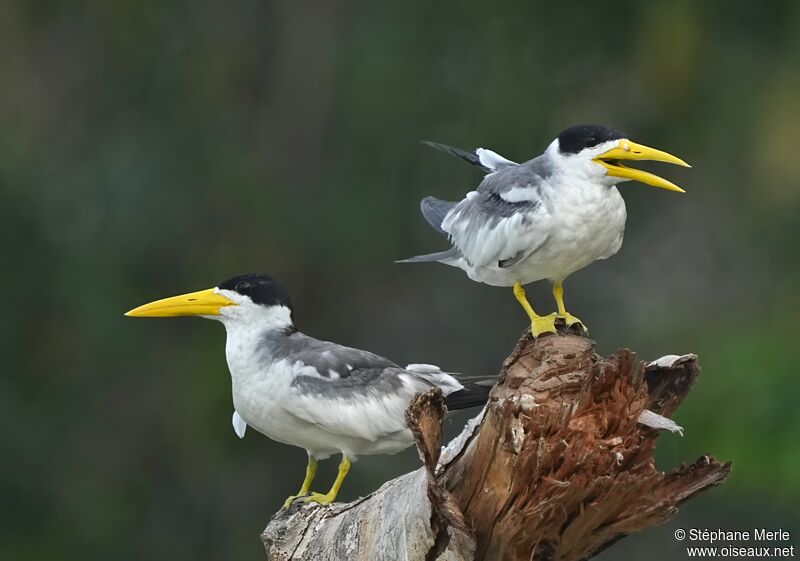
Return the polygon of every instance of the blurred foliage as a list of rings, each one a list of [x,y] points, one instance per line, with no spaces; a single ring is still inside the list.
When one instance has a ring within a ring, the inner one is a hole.
[[[674,524],[716,527],[782,525],[799,535],[798,362],[791,344],[798,309],[800,172],[795,156],[800,123],[800,4],[793,2],[546,2],[266,2],[254,0],[175,2],[5,0],[0,11],[0,240],[3,258],[0,398],[0,559],[253,559],[262,556],[256,534],[302,478],[305,454],[249,432],[242,442],[234,437],[222,330],[208,321],[126,321],[121,312],[150,299],[213,285],[236,273],[272,271],[292,290],[300,327],[311,334],[380,352],[400,362],[426,361],[471,374],[495,372],[526,323],[509,291],[478,285],[446,267],[393,265],[398,258],[445,247],[417,213],[418,200],[427,193],[453,199],[478,184],[476,172],[417,144],[423,138],[469,147],[488,146],[516,160],[536,155],[563,127],[580,122],[604,122],[626,130],[634,139],[681,155],[696,167],[664,171],[689,191],[684,197],[633,184],[621,188],[630,208],[626,243],[620,255],[573,275],[566,287],[570,307],[588,322],[601,353],[629,345],[645,358],[695,351],[705,368],[696,390],[676,417],[687,437],[664,436],[659,460],[666,468],[707,452],[735,461],[732,481],[692,505]],[[396,457],[363,458],[354,468],[341,496],[348,500],[417,465],[413,450]],[[612,551],[675,557],[667,528],[626,540]],[[529,291],[542,309],[552,306],[547,285],[540,283]],[[325,463],[318,484],[326,488],[336,466]],[[453,434],[464,417],[447,422]]]

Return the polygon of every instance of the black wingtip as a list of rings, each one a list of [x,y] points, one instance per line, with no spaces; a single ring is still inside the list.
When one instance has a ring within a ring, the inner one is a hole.
[[[466,382],[462,381],[464,388],[448,395],[445,399],[445,404],[449,410],[457,410],[484,405],[488,400],[490,394],[497,380],[496,377],[489,377],[477,382]]]
[[[473,150],[472,152],[457,148],[444,144],[426,140],[419,141],[423,144],[463,160],[487,172],[491,170],[483,165],[475,152]]]

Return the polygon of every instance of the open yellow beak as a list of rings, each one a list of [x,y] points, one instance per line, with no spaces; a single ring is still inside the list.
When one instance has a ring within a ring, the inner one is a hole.
[[[124,315],[132,317],[168,317],[191,316],[213,316],[220,315],[221,308],[238,304],[217,293],[216,287],[209,289],[158,300],[138,307],[129,311]]]
[[[627,139],[619,140],[618,146],[592,159],[607,169],[607,175],[638,181],[652,186],[682,193],[686,192],[673,183],[667,180],[649,172],[624,166],[620,161],[627,160],[647,160],[665,162],[687,167],[692,167],[681,159],[666,152],[635,143]]]

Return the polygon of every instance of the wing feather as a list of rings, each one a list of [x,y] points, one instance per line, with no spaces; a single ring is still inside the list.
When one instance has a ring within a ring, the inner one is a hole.
[[[298,375],[291,384],[292,394],[285,406],[291,413],[334,434],[374,441],[406,429],[405,412],[413,397],[434,387],[440,387],[445,396],[460,391],[465,387],[454,377],[435,366],[426,364],[412,364],[404,369],[396,366],[376,368],[354,368],[347,377],[337,378],[309,375]]]
[[[293,394],[285,407],[293,414],[334,434],[375,441],[381,438],[406,429],[405,412],[411,400],[416,393],[430,389],[432,385],[417,377],[406,376],[404,370],[396,367],[378,370],[354,370],[348,378],[330,379],[299,375],[292,384]]]
[[[509,267],[530,254],[542,245],[548,234],[542,227],[542,218],[546,216],[546,209],[542,200],[541,189],[543,180],[536,170],[525,165],[512,168],[506,168],[486,177],[479,187],[476,194],[461,201],[449,212],[442,225],[442,229],[447,232],[454,247],[458,248],[466,261],[476,267],[495,266]],[[508,199],[503,195],[508,193],[514,195]]]
[[[441,225],[447,215],[456,205],[456,203],[442,200],[432,196],[423,198],[420,204],[421,212],[428,223],[441,234],[445,234]]]

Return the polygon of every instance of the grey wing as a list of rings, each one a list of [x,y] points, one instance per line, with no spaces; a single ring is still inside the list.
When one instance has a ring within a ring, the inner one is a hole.
[[[276,360],[285,359],[293,363],[300,362],[306,366],[311,367],[323,378],[347,378],[356,370],[372,370],[397,367],[395,363],[379,355],[366,351],[316,339],[297,332],[289,336],[278,339],[271,344],[273,356]]]
[[[404,412],[414,394],[420,390],[420,384],[408,377],[406,371],[391,361],[374,353],[315,339],[298,332],[284,338],[280,345],[273,344],[272,352],[276,359],[284,359],[295,365],[296,374],[291,384],[291,394],[284,406],[292,414],[333,434],[373,440],[405,429]]]
[[[333,434],[375,441],[382,437],[406,430],[405,412],[411,400],[415,394],[433,387],[431,383],[410,375],[405,370],[398,367],[354,369],[348,377],[335,379],[303,375],[296,377],[292,384],[292,394],[285,406],[292,414]]]
[[[446,396],[464,388],[453,376],[432,365],[415,364],[403,369],[387,359],[369,352],[320,341],[304,336],[308,343],[318,345],[317,350],[324,348],[328,355],[321,361],[309,355],[302,359],[300,355],[294,358],[308,366],[318,365],[309,370],[301,368],[291,384],[291,398],[283,405],[292,414],[331,433],[374,441],[384,436],[407,430],[404,413],[414,395],[439,386]],[[338,357],[334,362],[347,363],[346,374],[341,376],[321,375],[319,368],[330,364],[331,355]]]
[[[450,211],[457,206],[456,202],[445,201],[431,196],[423,198],[420,205],[421,211],[427,222],[438,232],[443,235],[448,235],[442,228],[442,223],[445,219]],[[411,257],[397,262],[401,263],[426,262],[450,262],[460,260],[461,254],[458,248],[452,247],[449,249],[439,252]]]
[[[458,248],[467,261],[476,266],[492,266],[509,267],[528,256],[545,242],[548,234],[541,220],[546,213],[541,191],[543,179],[529,163],[496,172],[486,177],[475,194],[461,201],[447,216],[441,228],[448,233],[454,246]]]
[[[458,261],[463,256],[457,247],[451,247],[450,249],[443,251],[434,253],[415,256],[406,259],[395,261],[398,263],[435,262],[440,262],[448,264]]]
[[[420,204],[421,211],[427,222],[441,234],[446,235],[441,226],[448,213],[456,206],[456,202],[445,201],[432,196],[423,198]]]

